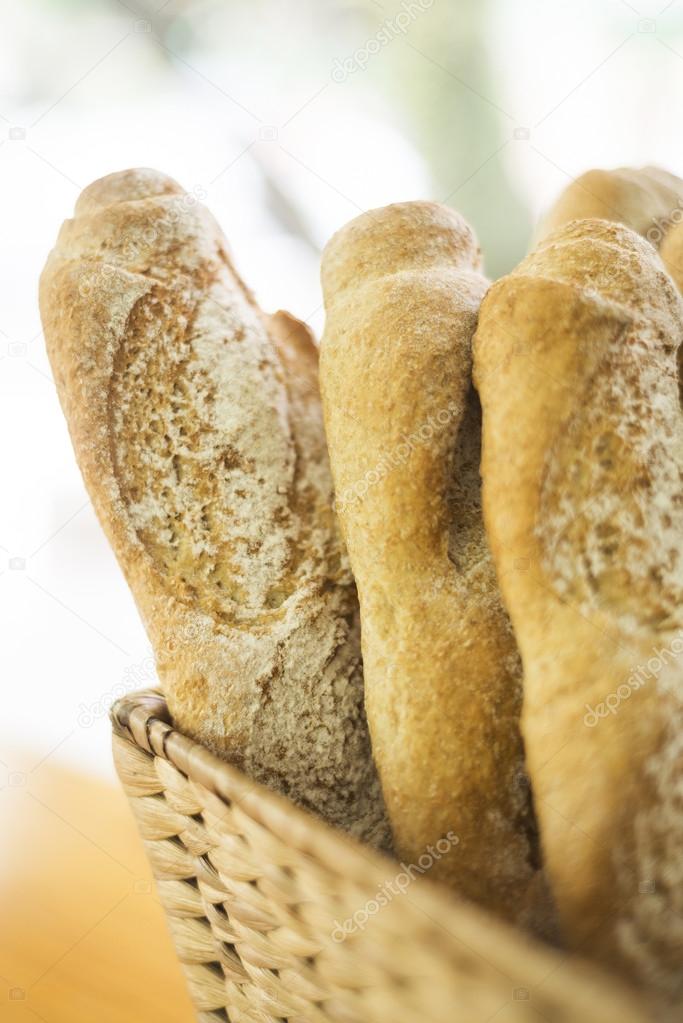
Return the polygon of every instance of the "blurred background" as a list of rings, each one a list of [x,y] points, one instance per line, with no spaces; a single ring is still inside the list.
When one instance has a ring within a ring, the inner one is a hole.
[[[322,316],[318,274],[319,252],[332,232],[364,209],[398,200],[432,198],[459,208],[477,230],[492,278],[510,270],[524,253],[536,216],[574,176],[589,167],[656,163],[682,174],[683,144],[674,116],[683,95],[683,3],[622,0],[398,0],[21,0],[0,0],[0,421],[1,427],[0,588],[4,688],[0,740],[0,820],[5,825],[0,862],[1,895],[14,914],[0,947],[0,1020],[130,1020],[140,984],[156,1007],[144,1019],[190,1019],[189,1009],[126,807],[113,783],[107,710],[114,697],[155,682],[153,661],[133,603],[98,527],[74,461],[44,350],[36,296],[38,276],[62,220],[70,215],[80,188],[110,171],[143,164],[163,170],[205,199],[227,232],[238,267],[266,309],[286,307],[321,332]],[[79,870],[78,899],[59,858]]]

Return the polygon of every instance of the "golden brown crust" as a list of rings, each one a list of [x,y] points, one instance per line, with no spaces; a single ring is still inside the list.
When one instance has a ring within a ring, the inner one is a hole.
[[[660,249],[660,254],[665,267],[676,284],[679,290],[683,292],[683,221],[673,225],[665,236]]]
[[[667,233],[683,217],[683,180],[659,168],[650,166],[641,168],[619,168],[611,171],[599,169],[589,170],[575,179],[569,184],[539,223],[535,237],[536,243],[563,225],[577,219],[603,219],[624,224],[648,239],[656,248],[660,246]]]
[[[232,268],[222,234],[207,211],[168,177],[146,170],[112,175],[88,187],[78,201],[75,219],[65,223],[41,279],[41,308],[49,354],[80,467],[99,517],[133,591],[156,653],[158,671],[178,727],[332,822],[381,845],[387,835],[381,796],[370,753],[363,707],[356,592],[331,509],[331,486],[316,379],[315,348],[303,325],[282,313],[266,319]]]
[[[524,664],[523,732],[542,840],[544,862],[569,942],[677,1002],[682,981],[683,887],[679,881],[683,820],[679,796],[683,707],[683,675],[678,658],[683,649],[683,430],[678,395],[676,353],[683,337],[683,305],[651,245],[620,225],[588,220],[569,224],[549,237],[510,275],[493,286],[483,302],[474,347],[475,380],[483,406],[484,515],[494,558]]]
[[[398,853],[415,864],[443,837],[457,835],[457,843],[431,863],[430,873],[476,901],[512,917],[519,913],[534,870],[534,835],[519,732],[520,688],[518,657],[509,623],[502,608],[482,524],[479,491],[479,408],[470,382],[471,344],[479,302],[487,286],[473,233],[456,213],[435,204],[417,202],[394,205],[359,216],[333,238],[323,254],[322,273],[327,320],[321,351],[321,388],[339,514],[359,590],[367,708],[373,744]]]

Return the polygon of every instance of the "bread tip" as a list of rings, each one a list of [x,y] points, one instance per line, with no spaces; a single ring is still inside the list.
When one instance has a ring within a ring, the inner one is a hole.
[[[111,173],[94,181],[83,190],[77,200],[75,207],[75,216],[87,216],[107,207],[123,203],[159,196],[183,194],[184,190],[173,178],[152,168],[132,168]]]
[[[323,250],[321,275],[324,293],[342,289],[361,273],[369,278],[379,278],[406,268],[428,267],[444,263],[481,270],[481,253],[474,231],[463,216],[454,209],[427,199],[396,203],[380,208],[368,210],[352,220],[333,235]]]

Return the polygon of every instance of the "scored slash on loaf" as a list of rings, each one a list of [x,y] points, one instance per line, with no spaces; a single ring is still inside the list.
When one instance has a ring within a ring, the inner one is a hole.
[[[148,169],[111,175],[88,187],[78,200],[74,219],[65,223],[41,278],[40,303],[48,350],[76,454],[94,506],[131,587],[155,652],[159,675],[178,728],[328,820],[377,845],[387,845],[388,834],[381,794],[370,752],[364,709],[356,591],[331,510],[331,485],[317,385],[317,351],[305,327],[284,314],[268,320],[233,270],[222,234],[210,214],[170,178]]]

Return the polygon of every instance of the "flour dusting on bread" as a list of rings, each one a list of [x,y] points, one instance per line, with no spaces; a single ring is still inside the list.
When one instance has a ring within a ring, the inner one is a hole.
[[[601,220],[579,220],[552,233],[512,274],[495,284],[483,301],[475,345],[475,376],[484,412],[484,507],[494,557],[524,664],[524,734],[548,874],[567,941],[653,992],[665,1013],[681,1002],[683,798],[682,748],[683,720],[683,560],[683,418],[679,399],[677,357],[683,338],[683,303],[653,247],[626,227]]]
[[[433,876],[469,898],[517,921],[523,917],[538,868],[535,824],[529,790],[522,783],[524,759],[519,723],[521,704],[520,665],[511,628],[502,605],[481,514],[479,405],[471,386],[471,345],[479,304],[488,284],[480,272],[480,253],[472,230],[456,212],[432,202],[400,203],[359,216],[333,237],[323,253],[322,275],[327,320],[321,350],[321,378],[328,440],[343,526],[360,595],[368,718],[398,853],[411,861],[450,831],[458,837],[458,845],[433,865]]]
[[[590,234],[564,229],[561,244],[555,247],[552,235],[538,250],[548,276],[570,282],[594,297],[597,312],[607,302],[625,326],[606,345],[582,353],[589,367],[585,375],[585,394],[576,394],[572,413],[548,454],[538,526],[544,546],[546,571],[561,594],[588,613],[601,608],[626,630],[653,629],[663,633],[683,626],[683,455],[683,421],[680,410],[674,345],[683,306],[666,275],[651,255],[647,244],[617,225],[598,224]],[[662,294],[665,301],[648,302],[647,295]],[[519,268],[533,270],[535,260],[529,259]],[[629,253],[625,260],[617,244]],[[571,487],[562,483],[569,476]]]
[[[332,497],[317,387],[317,353],[305,326],[283,314],[267,319],[233,270],[222,235],[207,211],[164,175],[141,171],[113,175],[89,187],[79,200],[75,219],[66,223],[41,279],[41,303],[49,352],[79,462],[99,516],[130,583],[150,636],[170,708],[180,729],[330,821],[376,844],[387,845],[388,832],[365,721],[356,592],[331,509]]]

